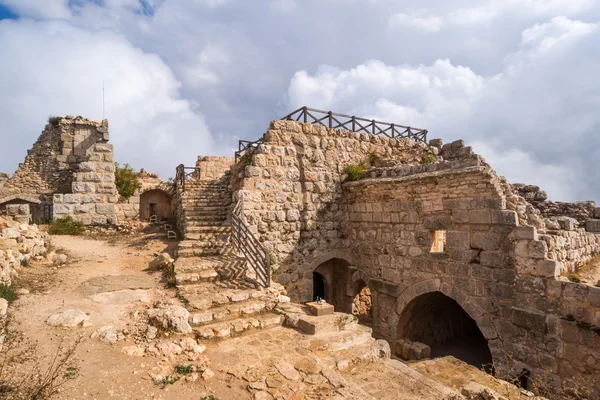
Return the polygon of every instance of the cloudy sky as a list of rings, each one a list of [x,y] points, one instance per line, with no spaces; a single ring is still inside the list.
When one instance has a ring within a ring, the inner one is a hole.
[[[270,122],[303,105],[429,129],[429,138],[442,137],[446,142],[462,138],[511,181],[539,184],[554,200],[600,200],[598,160],[600,156],[600,3],[595,0],[103,0],[0,0],[0,171],[13,172],[39,134],[49,115],[80,115],[101,120],[103,83],[106,91],[106,113],[118,161],[159,172],[164,179],[174,175],[174,167],[181,162],[192,166],[196,155],[231,155],[239,139],[254,140],[263,134]]]

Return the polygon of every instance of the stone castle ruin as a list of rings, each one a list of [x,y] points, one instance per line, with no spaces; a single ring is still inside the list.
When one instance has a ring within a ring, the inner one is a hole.
[[[141,186],[131,198],[125,199],[120,197],[115,184],[115,164],[113,147],[109,142],[108,120],[99,121],[78,117],[68,116],[64,118],[51,117],[48,124],[11,179],[5,174],[0,174],[0,214],[12,216],[23,222],[43,223],[59,218],[70,217],[87,225],[115,225],[127,219],[140,218],[148,220],[151,215],[158,215],[163,219],[170,218],[173,213],[171,207],[172,187],[161,180],[155,175],[142,171],[138,175]]]
[[[12,179],[0,178],[0,190],[7,213],[20,215],[26,211],[23,205],[44,210],[51,205],[53,218],[69,215],[88,224],[115,224],[124,218],[147,218],[152,214],[175,215],[181,237],[174,269],[175,279],[190,312],[189,322],[202,338],[227,337],[247,329],[282,323],[301,327],[305,320],[287,309],[285,314],[254,322],[244,317],[258,310],[274,311],[282,284],[293,302],[309,302],[319,297],[371,327],[374,337],[387,340],[400,358],[415,359],[451,354],[477,366],[488,365],[498,376],[509,376],[543,380],[553,387],[585,384],[600,393],[600,289],[596,282],[580,283],[565,278],[600,255],[600,209],[593,203],[554,203],[536,186],[509,183],[460,140],[445,144],[439,139],[426,141],[427,131],[370,121],[303,108],[283,119],[272,122],[267,132],[256,142],[242,142],[235,158],[199,156],[195,166],[179,166],[173,186],[157,182],[140,191],[152,192],[146,200],[142,194],[121,202],[115,188],[112,146],[108,142],[108,123],[70,117],[48,125]],[[217,281],[245,282],[270,299],[256,306],[251,295],[235,300],[244,306],[226,311],[230,317],[221,323],[223,307],[211,306],[206,296],[218,296]]]

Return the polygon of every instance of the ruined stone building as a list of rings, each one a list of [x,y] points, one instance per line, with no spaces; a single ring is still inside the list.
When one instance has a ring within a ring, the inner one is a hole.
[[[172,186],[168,185],[157,177],[142,170],[139,176],[141,187],[128,199],[120,198],[115,183],[115,164],[113,147],[109,142],[108,122],[76,117],[52,117],[38,139],[11,179],[5,174],[0,174],[0,214],[10,215],[23,222],[43,223],[58,218],[69,216],[88,225],[115,225],[127,219],[136,218],[149,219],[150,215],[157,215],[162,219],[171,218],[173,214],[171,207]]]
[[[108,122],[66,117],[48,125],[13,178],[0,177],[0,210],[23,216],[37,203],[41,214],[51,209],[54,218],[70,215],[88,224],[115,224],[126,218],[175,215],[181,236],[175,268],[176,281],[191,310],[190,325],[199,327],[201,337],[223,337],[252,324],[218,324],[217,315],[195,298],[211,290],[210,281],[247,279],[257,287],[269,287],[273,281],[284,285],[293,301],[302,302],[323,298],[340,311],[355,314],[362,323],[371,325],[375,336],[388,340],[404,358],[445,355],[452,346],[464,360],[480,366],[493,363],[496,374],[544,379],[550,386],[585,384],[600,391],[600,286],[574,282],[565,277],[600,255],[600,209],[593,203],[557,203],[548,201],[544,192],[532,185],[511,185],[460,140],[444,145],[440,139],[425,141],[425,132],[388,124],[387,130],[353,117],[345,122],[330,112],[318,119],[304,108],[304,119],[273,121],[265,134],[255,142],[242,142],[235,158],[199,156],[195,166],[179,166],[174,186],[147,177],[147,183],[128,201],[119,200],[114,183],[113,147],[108,142]]]
[[[443,145],[441,140],[425,141],[412,137],[393,137],[326,127],[316,118],[307,122],[273,120],[268,131],[255,143],[245,143],[236,158],[199,157],[196,166],[178,170],[175,204],[182,235],[176,270],[179,285],[213,279],[230,279],[242,270],[264,287],[272,280],[284,285],[293,301],[305,302],[321,296],[342,312],[353,313],[373,327],[374,335],[398,346],[409,346],[408,352],[397,348],[396,353],[410,355],[420,343],[429,347],[432,356],[442,355],[454,345],[468,362],[480,365],[493,362],[495,373],[544,379],[550,385],[568,385],[581,380],[598,390],[600,379],[600,287],[573,282],[561,276],[575,271],[600,253],[600,210],[592,203],[550,203],[537,186],[511,185],[460,140]],[[198,321],[211,321],[212,315],[198,314]],[[223,332],[216,328],[203,331],[209,336]],[[228,237],[237,251],[232,253]]]

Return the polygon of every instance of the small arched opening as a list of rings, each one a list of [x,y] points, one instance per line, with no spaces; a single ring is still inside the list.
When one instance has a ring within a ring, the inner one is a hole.
[[[372,299],[371,292],[367,284],[361,279],[360,279],[353,283],[353,292],[354,296],[352,302],[352,314],[356,316],[360,323],[366,324],[370,324],[372,320]]]
[[[313,272],[313,301],[316,301],[320,299],[325,299],[325,298],[326,288],[325,290],[326,283],[324,278],[321,274],[317,272]]]
[[[160,189],[152,189],[154,190],[149,190],[141,194],[140,199],[140,219],[144,220],[148,220],[155,214],[158,221],[172,218],[172,198],[170,194]]]
[[[351,313],[352,309],[352,298],[347,293],[347,288],[350,281],[351,283],[351,272],[349,263],[343,259],[333,258],[317,266],[313,273],[313,290],[320,289],[320,280],[323,280],[323,296],[318,296],[325,299],[328,303],[333,305],[336,311],[340,312]],[[313,297],[316,298],[316,292],[313,292]]]
[[[487,341],[481,332],[476,323],[456,301],[440,292],[431,292],[419,296],[412,300],[402,311],[398,328],[399,336],[414,342],[420,342],[430,346],[432,358],[450,355],[478,368],[482,368],[491,373],[492,358]]]

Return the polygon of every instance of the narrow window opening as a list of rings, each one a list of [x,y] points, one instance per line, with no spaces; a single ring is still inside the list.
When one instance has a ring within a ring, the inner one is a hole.
[[[433,231],[433,240],[430,252],[433,253],[443,253],[445,248],[446,240],[446,231]]]

